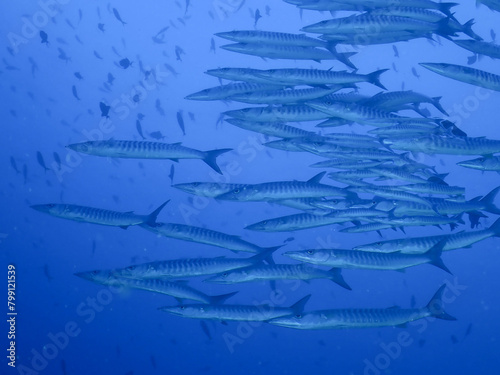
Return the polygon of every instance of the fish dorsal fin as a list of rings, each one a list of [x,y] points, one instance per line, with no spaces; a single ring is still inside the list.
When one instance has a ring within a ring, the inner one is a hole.
[[[290,307],[293,311],[293,313],[297,315],[302,313],[306,304],[310,298],[311,296],[311,294],[309,294],[301,299],[291,306]]]
[[[306,181],[309,183],[320,183],[321,180],[326,173],[327,172],[322,172],[320,173],[319,173],[308,180]]]

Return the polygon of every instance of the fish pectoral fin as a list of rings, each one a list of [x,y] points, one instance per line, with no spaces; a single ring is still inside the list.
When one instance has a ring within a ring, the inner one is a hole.
[[[175,162],[179,162],[179,159],[173,158],[168,159]]]
[[[124,226],[119,226],[120,228],[125,230],[128,229],[128,225],[122,225]]]
[[[221,324],[226,326],[229,324],[225,321],[223,320],[219,321],[221,322]]]
[[[395,327],[400,328],[407,328],[408,324],[407,323],[403,323],[401,324],[395,325]]]

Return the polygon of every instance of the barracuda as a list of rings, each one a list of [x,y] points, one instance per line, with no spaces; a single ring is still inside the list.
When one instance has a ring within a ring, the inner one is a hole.
[[[323,249],[315,249],[299,251],[293,251],[285,252],[284,255],[296,260],[322,266],[356,269],[395,270],[403,270],[410,267],[429,263],[450,273],[448,269],[441,260],[441,255],[445,240],[442,240],[424,254],[405,254],[397,252],[391,253],[370,252],[357,250]]]
[[[426,182],[428,183],[423,183],[407,185],[402,185],[394,187],[399,190],[408,192],[413,193],[430,194],[449,195],[465,195],[465,188],[456,186],[452,186],[441,184]]]
[[[216,199],[236,201],[268,201],[297,198],[308,198],[334,196],[352,196],[351,192],[343,189],[319,183],[326,172],[321,172],[307,181],[285,181],[264,183],[251,185],[247,185],[241,189],[237,188],[232,191],[216,197]]]
[[[418,63],[423,67],[443,76],[456,80],[477,86],[497,91],[500,91],[500,76],[480,70],[458,65],[443,63]]]
[[[428,135],[430,136],[415,138],[404,138],[384,139],[383,143],[393,149],[417,152],[422,152],[428,154],[470,155],[489,155],[495,153],[500,152],[500,140],[491,140],[483,138],[461,137],[452,138],[448,137],[443,137],[435,135]]]
[[[75,151],[95,156],[125,158],[142,159],[169,159],[175,161],[179,159],[201,159],[208,165],[218,173],[222,173],[216,162],[216,158],[220,155],[227,152],[232,151],[232,149],[222,149],[207,151],[201,151],[185,147],[179,143],[169,144],[156,142],[144,141],[110,140],[105,141],[90,141],[82,143],[68,145],[67,147]]]
[[[188,305],[160,307],[159,310],[175,315],[188,318],[217,320],[222,322],[229,321],[266,321],[278,317],[291,314],[298,314],[302,313],[305,306],[311,295],[308,295],[289,307],[281,307],[267,304],[251,306],[252,305],[208,305],[204,304],[202,305],[192,304]]]
[[[306,105],[289,105],[291,106],[273,107],[253,107],[223,112],[223,114],[232,117],[243,120],[260,122],[289,121],[294,122],[311,121],[320,120],[328,118],[328,115],[321,111],[316,110]]]
[[[238,252],[261,253],[265,251],[275,250],[281,247],[282,245],[274,247],[266,248],[261,247],[243,240],[237,236],[227,234],[220,232],[198,227],[179,224],[162,223],[158,223],[154,226],[146,225],[142,225],[142,227],[158,235],[166,237],[179,239],[181,240],[206,244]]]
[[[180,259],[172,260],[150,262],[131,266],[119,269],[114,269],[110,272],[115,276],[120,277],[139,279],[162,278],[180,278],[214,274],[257,264],[261,262],[267,257],[271,255],[277,248],[271,248],[249,258],[227,258],[223,257],[209,258]]]
[[[408,254],[420,254],[426,252],[442,240],[446,240],[443,251],[451,250],[469,247],[475,243],[491,237],[500,237],[500,219],[498,219],[488,229],[468,232],[464,231],[459,233],[446,235],[430,236],[411,238],[395,239],[397,240],[380,241],[354,247],[355,250],[370,251],[374,251],[388,253],[397,251]]]
[[[230,100],[252,104],[289,104],[287,105],[296,104],[300,104],[306,101],[319,98],[335,92],[343,88],[340,84],[330,88],[319,88],[321,87],[303,89],[263,91],[255,91],[234,95],[227,98]]]
[[[344,280],[339,269],[335,268],[328,271],[319,269],[308,265],[302,264],[295,265],[291,264],[277,264],[273,265],[259,265],[228,271],[212,277],[203,281],[222,284],[229,284],[258,281],[293,280],[301,280],[322,279],[324,278],[329,279],[346,289],[351,290],[349,286]]]
[[[41,212],[65,219],[79,222],[83,222],[111,226],[116,226],[125,229],[129,226],[142,224],[155,225],[157,217],[160,212],[170,200],[168,200],[148,215],[138,215],[131,212],[120,212],[90,207],[67,204],[52,204],[32,205],[31,208]]]
[[[338,53],[334,54],[327,50],[314,47],[295,46],[267,44],[239,43],[225,45],[220,47],[223,49],[244,54],[257,56],[265,58],[278,59],[308,60],[312,60],[320,63],[323,60],[339,60],[350,61],[347,59],[356,53]],[[350,62],[349,66],[355,68]]]
[[[315,133],[311,132],[298,128],[290,126],[285,123],[279,122],[255,122],[231,118],[224,120],[233,125],[244,129],[275,137],[285,138],[308,137],[318,135]]]
[[[265,84],[270,84],[269,81],[261,77],[257,76],[257,73],[263,72],[262,70],[247,68],[220,68],[206,71],[205,73],[209,75],[224,79],[238,81],[242,81],[250,83]]]
[[[201,100],[205,101],[214,100],[224,100],[232,96],[256,91],[260,92],[267,91],[277,90],[282,88],[284,86],[276,85],[253,83],[239,82],[215,87],[203,90],[189,95],[185,97],[185,99],[194,100]]]
[[[414,92],[414,91],[409,90],[407,91],[381,92],[372,97],[367,99],[362,102],[363,105],[371,105],[389,111],[395,107],[408,104],[415,104],[428,103],[433,105],[433,106],[448,117],[448,114],[441,105],[440,102],[441,97],[436,97],[432,98],[425,95]]]
[[[414,309],[388,308],[389,309],[346,309],[324,310],[317,311],[301,314],[291,315],[273,319],[267,323],[290,328],[311,330],[322,329],[363,328],[392,326],[404,326],[410,322],[427,317],[433,317],[445,320],[457,320],[445,312],[442,307],[443,302],[442,298],[446,285],[440,286],[440,288],[425,307]]]
[[[90,271],[86,272],[75,273],[75,275],[82,278],[99,284],[144,290],[171,296],[179,300],[188,299],[193,300],[207,304],[216,304],[221,303],[238,292],[215,296],[210,296],[186,285],[182,283],[169,281],[158,279],[136,279],[116,277],[109,271]]]
[[[215,197],[233,190],[239,188],[246,186],[245,184],[218,183],[202,182],[193,182],[191,183],[187,183],[172,185],[172,187],[176,188],[183,191],[196,195],[206,197]]]
[[[330,71],[332,70],[300,69],[293,68],[291,69],[276,69],[261,71],[255,74],[259,77],[268,80],[268,83],[277,83],[285,85],[316,85],[339,84],[353,84],[361,82],[369,82],[385,90],[386,89],[381,83],[379,78],[381,74],[388,70],[388,69],[379,70],[369,74],[365,75],[353,73]]]
[[[500,59],[500,46],[496,44],[477,40],[453,40],[453,42],[459,46],[472,52],[478,54],[488,56],[494,59]]]
[[[476,159],[459,162],[456,164],[463,167],[468,168],[484,171],[493,171],[500,172],[500,156],[488,156],[479,158]]]

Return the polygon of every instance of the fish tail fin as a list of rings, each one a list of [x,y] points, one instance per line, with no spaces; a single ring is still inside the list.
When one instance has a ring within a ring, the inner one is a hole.
[[[341,269],[339,268],[333,268],[329,271],[331,275],[330,279],[337,284],[342,287],[349,290],[353,290],[352,289],[346,282],[343,277],[341,273]]]
[[[217,304],[221,304],[226,300],[234,295],[238,293],[238,291],[237,291],[230,293],[221,295],[211,296],[210,297],[210,303],[215,305]]]
[[[311,294],[309,294],[290,306],[290,309],[292,309],[294,314],[296,315],[298,314],[302,314],[306,304],[310,298],[311,296]]]
[[[278,246],[265,248],[262,251],[251,257],[252,260],[255,260],[255,263],[258,263],[262,261],[266,261],[269,264],[275,264],[275,263],[272,256],[274,252],[283,246],[283,245]]]
[[[489,230],[493,231],[495,237],[500,237],[500,219],[499,217],[489,228]]]
[[[162,204],[148,215],[146,220],[145,223],[151,226],[155,226],[156,224],[157,217],[161,211],[170,201],[170,199],[168,200]]]
[[[473,19],[471,19],[468,21],[463,25],[462,24],[462,29],[461,31],[472,38],[479,41],[484,40],[472,30],[472,26],[475,24],[475,20]]]
[[[500,208],[497,207],[494,203],[494,201],[497,195],[500,190],[500,186],[499,186],[490,192],[479,201],[485,205],[485,211],[495,214],[500,214]]]
[[[434,295],[426,306],[425,309],[429,312],[431,316],[439,319],[448,320],[456,320],[456,318],[450,315],[444,311],[443,307],[443,303],[442,296],[444,291],[446,287],[446,284],[443,284]]]
[[[449,114],[445,111],[440,102],[440,101],[442,97],[433,97],[432,100],[432,105],[442,113],[446,115],[447,116],[449,116]]]
[[[380,81],[380,75],[385,72],[389,70],[387,69],[383,69],[371,73],[367,75],[368,77],[368,82],[369,82],[385,90],[387,90],[387,89]]]
[[[337,60],[343,63],[347,66],[357,71],[357,67],[348,59],[351,57],[356,54],[358,53],[356,52],[338,52],[336,49],[337,42],[333,41],[328,41],[325,48],[333,55],[334,55]]]
[[[437,243],[430,249],[426,252],[426,256],[427,254],[429,258],[429,264],[431,264],[451,274],[453,274],[451,272],[443,262],[441,257],[443,249],[447,241],[445,238]]]
[[[222,175],[222,172],[217,164],[216,160],[218,156],[222,154],[233,150],[231,149],[218,149],[216,150],[206,151],[204,156],[203,161],[218,173]]]

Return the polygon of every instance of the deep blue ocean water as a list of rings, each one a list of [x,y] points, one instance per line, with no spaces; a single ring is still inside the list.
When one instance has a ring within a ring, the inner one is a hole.
[[[205,181],[245,183],[307,179],[321,171],[308,166],[323,159],[312,154],[287,152],[263,147],[264,137],[217,121],[222,111],[250,106],[235,103],[187,101],[185,95],[219,84],[218,79],[203,73],[218,67],[250,67],[260,69],[295,67],[344,70],[342,63],[263,59],[222,50],[224,41],[212,35],[217,32],[254,28],[255,10],[261,11],[256,29],[298,33],[300,28],[329,17],[328,13],[303,11],[281,1],[237,0],[192,1],[187,8],[184,1],[116,2],[39,1],[4,4],[1,26],[2,39],[0,73],[2,133],[0,140],[1,189],[0,256],[4,278],[2,310],[7,312],[7,265],[15,265],[16,286],[15,369],[8,366],[5,354],[9,347],[7,315],[2,326],[2,374],[371,374],[497,374],[500,360],[498,284],[499,238],[490,238],[468,248],[445,253],[443,259],[453,276],[427,264],[400,272],[344,270],[343,275],[353,290],[348,292],[327,280],[277,283],[277,296],[265,282],[228,286],[203,283],[199,277],[188,284],[211,295],[240,291],[229,301],[236,304],[275,304],[287,307],[309,293],[313,294],[305,310],[352,307],[409,307],[413,297],[418,307],[425,305],[442,283],[450,285],[446,309],[457,321],[428,320],[403,328],[302,331],[255,323],[207,322],[204,329],[197,320],[167,315],[156,308],[177,303],[172,297],[135,290],[119,293],[72,275],[76,272],[115,268],[149,261],[187,257],[244,256],[211,246],[158,237],[138,227],[122,229],[62,220],[31,210],[30,205],[44,203],[70,203],[122,211],[150,212],[168,198],[170,202],[159,217],[159,221],[201,226],[236,235],[261,246],[276,246],[293,237],[282,250],[328,247],[348,248],[378,240],[378,234],[343,234],[336,225],[288,233],[265,233],[243,230],[245,226],[264,219],[295,213],[293,209],[265,203],[222,202],[190,195],[171,187],[169,172],[175,163],[174,183]],[[345,49],[359,52],[351,59],[363,74],[388,67],[381,80],[389,90],[410,89],[433,97],[442,95],[442,104],[456,124],[469,135],[499,139],[498,116],[500,94],[441,77],[420,67],[418,62],[445,62],[466,65],[470,53],[441,38],[435,44],[423,39],[396,44],[400,56],[395,58],[392,44]],[[92,139],[141,139],[135,126],[139,115],[144,136],[160,131],[168,143],[180,142],[195,149],[234,148],[218,160],[224,175],[218,175],[200,160],[114,160],[77,154],[64,146]],[[465,186],[467,199],[484,195],[500,184],[499,174],[459,168],[455,163],[473,157],[420,155],[417,160],[436,167],[450,185]],[[489,41],[491,28],[498,32],[500,14],[466,1],[459,1],[455,16],[463,23],[474,17],[474,31]],[[415,227],[406,229],[407,237],[450,233],[449,228]],[[484,57],[473,67],[499,74],[497,61]],[[112,106],[109,119],[101,118],[99,102]],[[381,89],[361,83],[361,94],[374,95]],[[489,227],[497,217],[488,213],[478,229]],[[365,126],[343,127],[340,131],[365,133]],[[399,238],[405,234],[384,230],[383,239]],[[176,118],[181,110],[187,135],[182,134]],[[133,62],[127,70],[118,65],[124,57]],[[151,38],[168,26],[159,44]],[[37,158],[39,151],[50,171],[44,171]],[[41,44],[40,29],[47,33],[49,44]],[[53,157],[56,152],[63,162],[60,171]],[[126,25],[117,20],[111,9],[116,8]],[[146,79],[140,65],[156,77]],[[106,88],[109,72],[116,80]],[[292,262],[279,254],[275,257],[282,262]],[[468,221],[457,230],[470,230]],[[299,126],[312,131],[311,122]],[[212,37],[217,48],[211,52]]]

